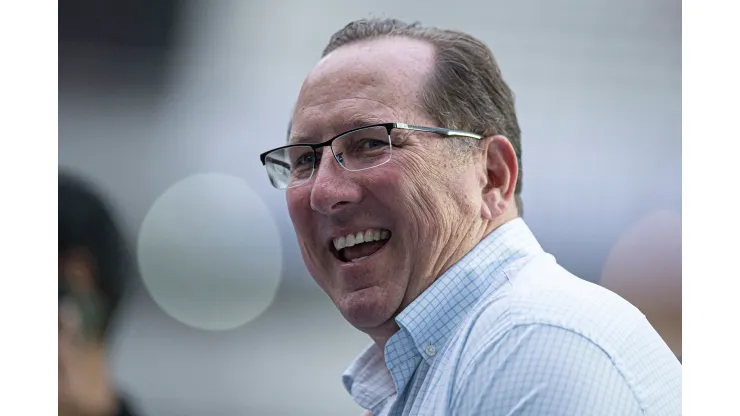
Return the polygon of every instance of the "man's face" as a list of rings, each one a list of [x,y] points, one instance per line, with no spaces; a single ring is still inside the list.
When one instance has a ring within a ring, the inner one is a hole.
[[[350,323],[367,332],[388,322],[432,283],[435,278],[459,258],[468,232],[480,224],[481,189],[484,175],[478,159],[473,158],[467,163],[451,158],[445,139],[432,134],[394,130],[392,134],[392,159],[383,165],[363,171],[348,171],[338,164],[327,147],[323,148],[311,182],[287,190],[287,203],[305,263],[310,273]],[[291,142],[321,142],[350,129],[364,125],[392,122],[432,126],[438,125],[423,110],[418,99],[427,76],[433,68],[434,48],[424,42],[403,38],[390,38],[344,46],[334,51],[319,63],[303,84],[293,118]],[[338,250],[334,244],[337,238],[360,233],[382,239]]]

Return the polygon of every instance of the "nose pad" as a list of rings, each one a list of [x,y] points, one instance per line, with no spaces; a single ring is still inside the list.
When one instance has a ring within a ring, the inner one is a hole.
[[[343,153],[339,153],[335,155],[335,157],[339,163],[343,166],[344,166]]]

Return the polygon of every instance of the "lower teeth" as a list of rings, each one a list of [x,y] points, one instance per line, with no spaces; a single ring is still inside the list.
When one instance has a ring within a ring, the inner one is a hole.
[[[351,262],[357,262],[365,259],[369,256],[363,256],[365,257],[355,258],[357,259],[352,259]]]

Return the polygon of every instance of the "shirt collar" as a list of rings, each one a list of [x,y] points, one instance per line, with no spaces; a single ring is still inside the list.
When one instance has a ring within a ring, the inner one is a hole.
[[[366,409],[373,409],[380,404],[385,399],[395,393],[393,381],[384,361],[379,347],[373,342],[358,356],[344,373],[342,377],[343,386],[352,397],[357,404]]]
[[[416,353],[431,365],[438,351],[446,344],[454,329],[485,292],[494,290],[508,279],[507,273],[502,273],[506,267],[520,259],[543,250],[534,236],[521,218],[517,218],[502,225],[487,236],[459,261],[448,270],[396,317],[396,322],[412,339]]]
[[[394,392],[402,392],[422,359],[431,366],[438,352],[443,348],[454,329],[485,292],[494,290],[508,279],[505,269],[519,260],[542,251],[541,247],[534,236],[521,218],[517,218],[502,225],[487,236],[459,261],[443,274],[395,318],[400,330],[389,339],[385,347],[385,363],[379,348],[373,344],[357,358],[343,375],[344,386],[358,404],[371,410]]]

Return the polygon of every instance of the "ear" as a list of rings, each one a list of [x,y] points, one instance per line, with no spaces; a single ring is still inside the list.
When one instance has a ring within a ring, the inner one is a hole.
[[[510,207],[515,205],[514,196],[518,175],[518,166],[516,154],[509,140],[505,136],[498,135],[485,138],[482,144],[485,169],[484,185],[482,189],[481,215],[484,219],[493,220],[505,213]]]

